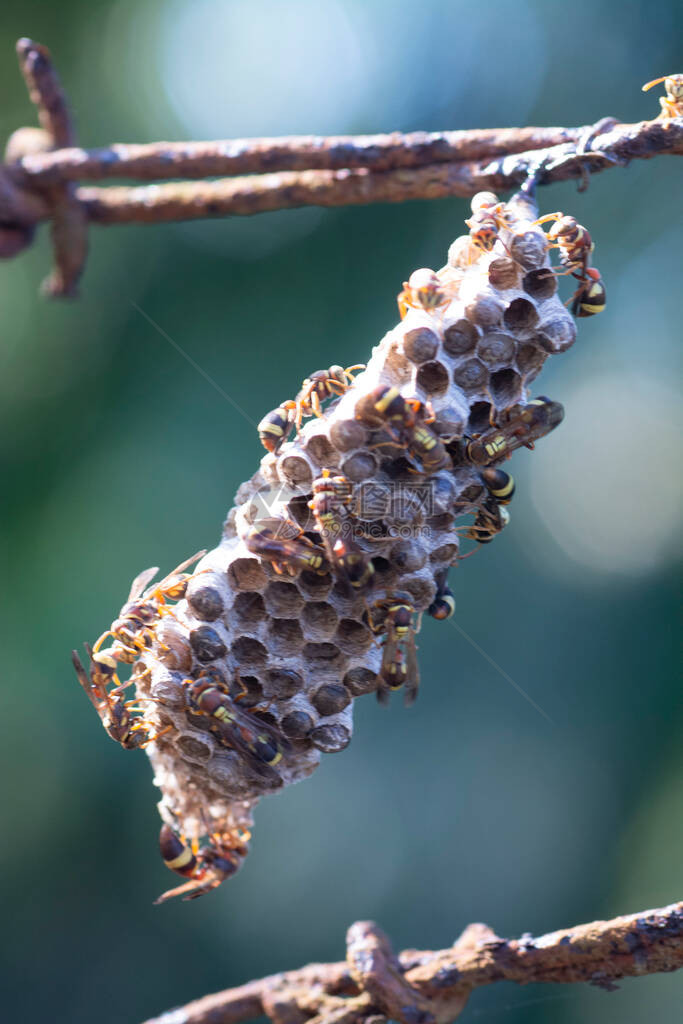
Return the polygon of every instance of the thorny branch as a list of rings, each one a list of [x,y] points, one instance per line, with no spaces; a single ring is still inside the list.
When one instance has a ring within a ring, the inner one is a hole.
[[[525,936],[517,940],[500,939],[484,924],[471,924],[451,948],[438,951],[405,951],[395,957],[388,939],[372,921],[353,924],[347,934],[347,962],[309,965],[304,968],[275,975],[202,998],[145,1023],[150,1024],[236,1024],[265,1014],[276,1024],[360,1024],[374,1018],[397,1020],[403,1024],[448,1024],[461,1014],[473,989],[501,980],[520,984],[586,982],[613,991],[617,979],[676,970],[683,967],[683,902],[659,909],[557,931],[537,938]]]
[[[662,154],[683,155],[683,118],[621,124],[610,118],[582,128],[521,128],[318,138],[313,137],[131,145],[118,144],[94,150],[77,149],[66,101],[46,48],[24,38],[17,45],[20,65],[43,130],[21,128],[11,136],[0,172],[0,257],[13,257],[30,244],[38,222],[51,221],[55,267],[44,288],[52,296],[73,296],[86,258],[88,224],[147,223],[242,215],[309,205],[338,206],[474,195],[481,190],[503,191],[516,188],[541,166],[537,184],[580,178],[585,188],[589,174]],[[219,175],[231,176],[211,181],[171,181],[143,186],[77,187],[74,182],[121,177],[142,180],[210,178]]]

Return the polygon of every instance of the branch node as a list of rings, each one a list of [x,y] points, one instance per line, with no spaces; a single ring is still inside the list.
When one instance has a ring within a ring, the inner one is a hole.
[[[375,1007],[385,1016],[405,1024],[434,1024],[435,1018],[426,1000],[408,984],[404,977],[400,963],[393,953],[389,939],[374,922],[356,922],[347,932],[347,961],[352,975],[361,989],[369,994]]]

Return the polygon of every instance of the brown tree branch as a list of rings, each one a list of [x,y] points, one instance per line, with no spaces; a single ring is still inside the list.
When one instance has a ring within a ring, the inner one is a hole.
[[[461,161],[377,172],[364,168],[355,169],[294,171],[197,182],[173,182],[139,187],[81,187],[76,192],[92,222],[106,224],[138,222],[149,223],[239,215],[306,206],[341,206],[461,196],[470,197],[482,189],[500,192],[519,187],[540,163],[544,165],[539,184],[576,179],[625,163],[634,158],[646,159],[663,154],[683,155],[683,119],[662,128],[662,122],[643,122],[633,125],[617,125],[595,138],[596,151],[581,153],[573,143],[516,153],[490,161]]]
[[[611,991],[617,979],[676,970],[683,967],[683,901],[663,908],[562,930],[536,938],[527,935],[517,940],[500,939],[483,924],[471,924],[452,947],[437,952],[408,950],[395,957],[386,936],[372,922],[356,922],[347,933],[347,962],[328,964],[313,964],[204,997],[145,1023],[151,1024],[236,1024],[265,1014],[276,1024],[360,1024],[374,1017],[389,1018],[405,1024],[448,1024],[459,1016],[473,989],[503,980],[521,984],[586,982]]]
[[[481,190],[505,191],[516,188],[534,174],[539,185],[578,177],[585,187],[590,173],[665,153],[683,155],[683,118],[624,125],[609,118],[582,128],[518,128],[363,136],[311,137],[112,146],[90,151],[77,148],[68,107],[47,48],[24,38],[17,45],[20,66],[44,130],[18,129],[8,143],[5,164],[0,165],[0,258],[12,258],[30,244],[36,224],[47,219],[51,224],[55,267],[44,288],[52,296],[73,296],[87,255],[87,224],[149,223],[241,215],[309,205],[338,206],[474,195]],[[239,175],[212,181],[172,181],[139,187],[75,187],[75,181],[126,176],[143,180],[177,178],[195,179],[217,175]]]
[[[144,181],[177,178],[193,179],[315,169],[367,168],[376,172],[460,160],[482,160],[524,150],[535,150],[580,140],[583,128],[532,128],[520,128],[379,134],[373,135],[317,137],[313,136],[185,142],[164,142],[144,144],[114,144],[108,147],[90,150],[71,148],[48,154],[27,155],[17,164],[24,181],[43,186],[68,181],[91,181],[114,178],[131,178]]]

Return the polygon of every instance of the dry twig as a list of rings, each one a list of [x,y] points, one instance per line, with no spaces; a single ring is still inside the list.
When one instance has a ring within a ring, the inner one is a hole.
[[[131,145],[118,144],[90,151],[76,148],[66,102],[46,48],[23,38],[17,45],[20,65],[44,130],[38,145],[35,130],[19,129],[10,139],[5,164],[0,166],[0,257],[13,257],[31,243],[36,223],[51,221],[55,267],[45,289],[50,295],[73,295],[85,260],[87,224],[148,223],[240,215],[309,205],[338,206],[474,195],[479,190],[503,191],[516,188],[542,164],[539,184],[577,178],[585,184],[589,173],[662,154],[683,154],[683,119],[620,124],[610,118],[583,128],[518,128],[363,136],[313,137]],[[178,178],[194,179],[230,175],[213,181],[172,181],[139,187],[75,187],[75,181],[130,177],[142,180]]]
[[[676,970],[683,967],[683,902],[659,909],[561,930],[536,938],[527,935],[517,940],[502,940],[483,924],[470,925],[451,948],[435,952],[407,950],[395,958],[385,934],[372,922],[356,922],[347,933],[347,962],[309,965],[304,968],[275,975],[202,998],[152,1020],[145,1024],[236,1024],[265,1014],[276,1024],[359,1024],[372,1018],[388,1018],[406,1024],[447,1024],[459,1017],[473,989],[502,980],[520,984],[586,982],[612,991],[617,979]]]

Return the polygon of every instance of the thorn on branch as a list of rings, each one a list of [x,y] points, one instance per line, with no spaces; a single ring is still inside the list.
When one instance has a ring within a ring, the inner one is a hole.
[[[87,254],[87,214],[76,197],[73,185],[66,183],[58,183],[42,190],[42,195],[48,205],[54,258],[53,270],[43,283],[42,292],[49,297],[71,298],[77,295],[77,285],[83,271]],[[44,136],[43,143],[52,149],[74,146],[75,134],[66,98],[47,48],[26,38],[21,38],[16,47],[20,68],[27,86],[30,98],[36,107]],[[11,139],[6,158],[18,160],[28,154],[20,149],[22,143],[34,146],[37,138],[24,130],[23,134],[15,133]]]

